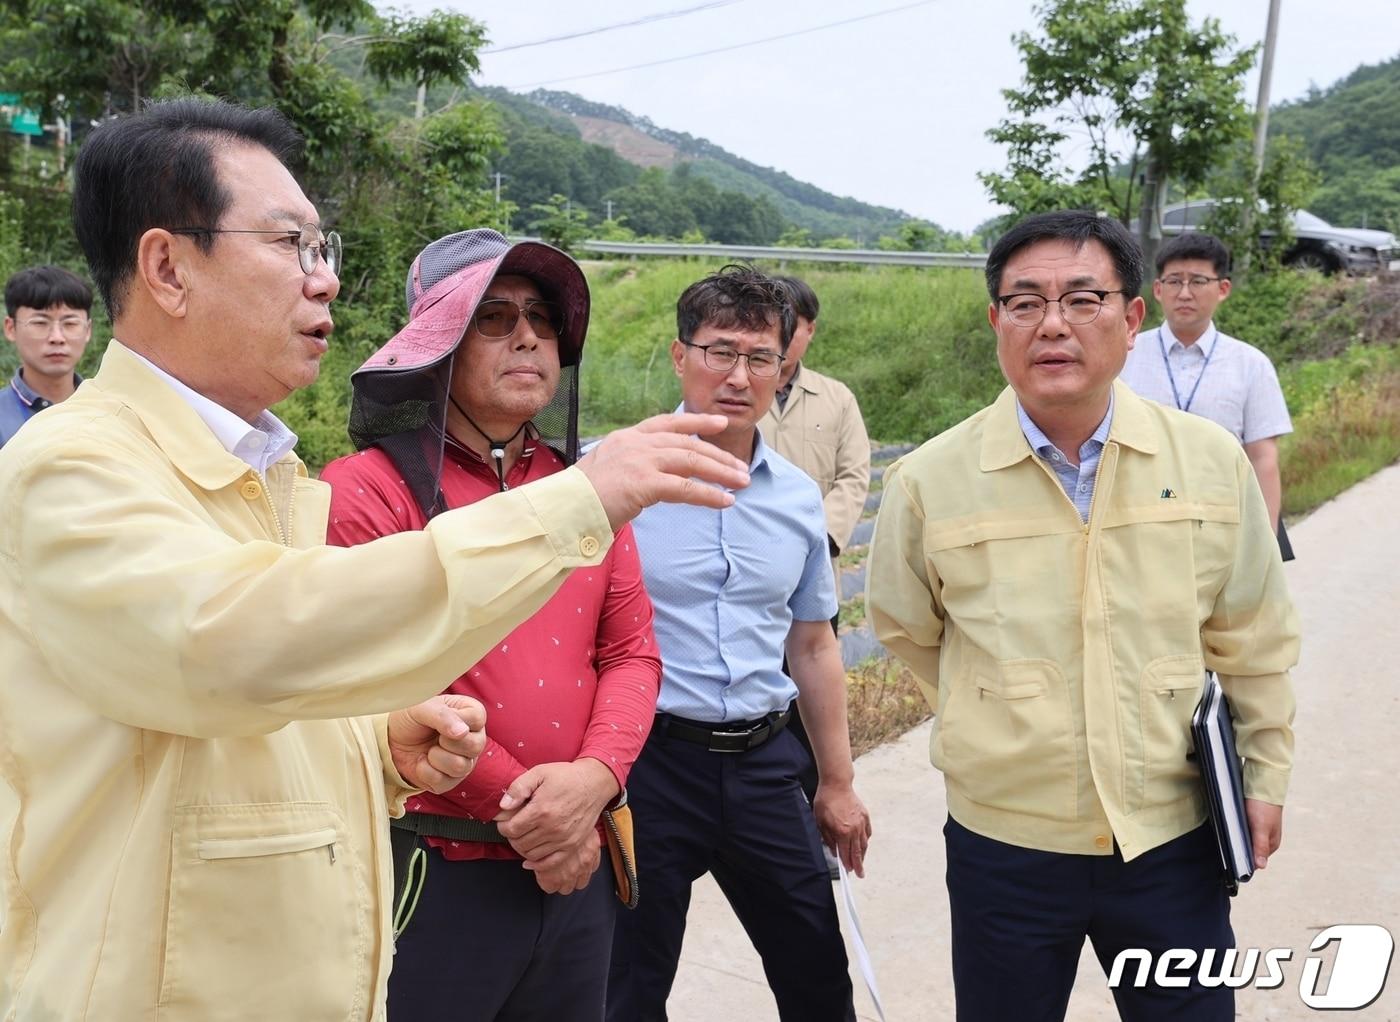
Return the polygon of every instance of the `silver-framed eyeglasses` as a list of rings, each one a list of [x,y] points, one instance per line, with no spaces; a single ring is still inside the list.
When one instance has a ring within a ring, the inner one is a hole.
[[[342,265],[342,242],[338,232],[333,231],[323,234],[317,224],[305,223],[295,230],[287,229],[267,229],[263,230],[190,227],[172,229],[171,233],[184,235],[247,234],[281,235],[289,242],[295,242],[300,266],[304,273],[309,275],[315,272],[318,258],[324,259],[331,272],[338,275]]]
[[[1130,292],[1120,289],[1105,290],[1095,289],[1080,289],[1066,292],[1054,299],[1033,293],[1017,293],[997,297],[997,302],[1003,309],[1007,319],[1015,325],[1028,327],[1040,324],[1044,318],[1049,304],[1059,304],[1061,318],[1067,323],[1073,325],[1084,325],[1093,321],[1098,317],[1109,295],[1120,294],[1127,296]]]
[[[479,334],[485,337],[498,339],[512,336],[515,331],[519,320],[523,316],[537,338],[546,340],[558,338],[562,319],[560,308],[555,303],[541,300],[528,301],[522,306],[509,299],[488,299],[479,303],[473,316],[473,322]]]
[[[1174,293],[1186,288],[1194,292],[1203,290],[1212,284],[1217,283],[1225,278],[1218,276],[1195,275],[1184,277],[1174,275],[1166,278],[1159,278],[1158,282],[1165,291]]]
[[[44,315],[37,315],[17,321],[19,326],[34,336],[48,338],[56,324],[61,335],[68,341],[77,341],[83,338],[90,326],[90,319],[84,316],[66,315],[57,319]]]
[[[758,377],[772,377],[777,376],[786,357],[776,352],[761,350],[750,353],[745,353],[726,345],[703,345],[682,341],[685,347],[700,349],[705,366],[713,371],[725,373],[731,372],[741,357],[747,361],[747,372]]]

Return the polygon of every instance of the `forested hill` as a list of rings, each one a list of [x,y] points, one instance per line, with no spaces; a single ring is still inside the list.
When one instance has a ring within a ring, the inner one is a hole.
[[[772,199],[782,212],[799,225],[826,234],[864,234],[867,239],[894,233],[910,216],[902,211],[835,195],[774,168],[763,167],[735,155],[708,140],[655,125],[649,118],[637,116],[620,107],[593,102],[568,92],[536,90],[526,97],[533,102],[576,117],[621,125],[673,149],[681,159],[694,162],[695,172],[722,187]]]
[[[526,96],[497,88],[484,88],[479,93],[494,104],[502,116],[507,148],[499,162],[508,196],[523,208],[561,193],[601,220],[611,198],[614,215],[626,216],[626,226],[640,234],[675,237],[696,229],[715,241],[770,244],[797,228],[809,232],[813,242],[842,237],[873,247],[879,237],[895,235],[913,218],[901,211],[833,195],[781,171],[749,162],[706,140],[656,126],[643,117],[569,93],[538,90]]]
[[[1325,89],[1314,88],[1306,98],[1278,105],[1271,112],[1270,135],[1287,135],[1301,140],[1322,173],[1323,183],[1308,204],[1309,209],[1334,223],[1351,226],[1365,225],[1400,232],[1400,56],[1379,65],[1363,65]]]

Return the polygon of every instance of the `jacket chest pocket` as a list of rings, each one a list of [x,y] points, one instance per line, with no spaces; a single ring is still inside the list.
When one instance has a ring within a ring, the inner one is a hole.
[[[373,941],[368,886],[338,813],[324,804],[196,806],[177,812],[169,886],[159,1016],[168,1020],[243,1020],[255,1018],[351,1019],[364,1014]]]
[[[837,439],[834,430],[820,424],[810,424],[805,427],[803,437],[804,462],[800,467],[816,481],[824,495],[834,481],[836,472],[837,450]]]

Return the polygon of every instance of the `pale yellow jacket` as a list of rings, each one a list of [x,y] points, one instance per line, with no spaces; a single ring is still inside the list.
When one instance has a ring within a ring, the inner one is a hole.
[[[1115,836],[1127,860],[1191,830],[1205,819],[1197,768],[1189,759],[1189,723],[1207,667],[1216,671],[1234,708],[1247,796],[1282,805],[1291,768],[1294,701],[1287,672],[1298,660],[1298,622],[1285,588],[1278,549],[1251,466],[1234,438],[1212,422],[1141,400],[1116,383],[1112,426],[1100,462],[1090,519],[1086,526],[1051,471],[1033,455],[1017,421],[1014,393],[1008,388],[995,403],[905,457],[888,471],[870,555],[867,608],[876,636],[913,669],[936,712],[930,758],[945,775],[950,815],[968,828],[1002,842],[1066,853],[1110,854]]]
[[[612,540],[607,519],[587,479],[575,470],[436,518],[427,528],[346,550],[323,546],[330,491],[289,454],[262,478],[222,447],[189,406],[114,340],[99,371],[72,399],[34,418],[0,457],[0,1019],[31,1021],[382,1020],[390,961],[388,815],[407,792],[387,753],[384,712],[431,697],[541,605],[573,566],[596,563]]]
[[[802,365],[795,376],[789,398],[780,410],[776,399],[758,425],[766,443],[814,479],[822,493],[827,530],[839,550],[845,547],[862,515],[869,489],[871,450],[866,428],[855,396],[845,384]]]

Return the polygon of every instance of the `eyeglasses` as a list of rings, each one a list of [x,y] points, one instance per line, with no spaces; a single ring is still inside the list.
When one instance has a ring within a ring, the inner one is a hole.
[[[997,303],[1005,309],[1006,318],[1018,326],[1035,326],[1041,323],[1050,304],[1060,305],[1060,315],[1065,322],[1072,325],[1084,325],[1093,321],[1098,317],[1109,295],[1116,294],[1129,295],[1125,290],[1101,290],[1081,289],[1064,293],[1056,299],[1049,299],[1042,295],[1030,293],[1019,293],[997,297]]]
[[[778,375],[782,364],[787,358],[775,352],[763,350],[747,353],[740,352],[731,347],[716,345],[700,345],[682,341],[684,346],[701,350],[704,364],[713,371],[727,373],[733,369],[741,358],[746,360],[748,373],[758,377],[770,377]]]
[[[337,275],[342,267],[342,245],[340,235],[334,231],[325,234],[314,224],[306,223],[296,230],[267,230],[221,229],[194,227],[172,229],[170,233],[188,235],[208,235],[225,233],[281,235],[288,241],[296,244],[300,266],[304,273],[309,275],[315,272],[318,257],[324,259],[329,270]]]
[[[68,316],[55,320],[46,316],[35,316],[19,322],[19,326],[33,334],[42,337],[48,337],[56,324],[60,333],[66,340],[75,341],[82,340],[90,326],[90,321],[87,317]]]
[[[508,299],[490,299],[479,303],[472,321],[480,335],[490,338],[504,338],[513,335],[522,314],[537,339],[557,339],[562,322],[561,311],[555,303],[544,301],[527,301],[523,307]]]
[[[1211,284],[1225,279],[1217,276],[1194,275],[1188,278],[1184,278],[1176,276],[1161,278],[1157,281],[1166,292],[1178,292],[1184,288],[1188,288],[1192,291],[1198,291],[1204,289]]]

